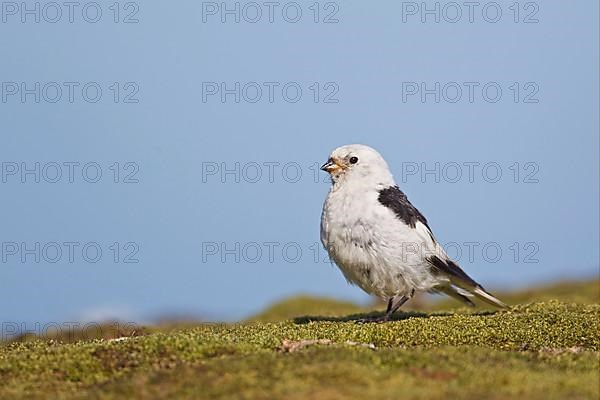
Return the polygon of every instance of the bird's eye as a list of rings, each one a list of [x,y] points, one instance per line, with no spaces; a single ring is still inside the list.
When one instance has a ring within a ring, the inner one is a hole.
[[[354,156],[350,158],[349,161],[352,164],[356,164],[358,162],[358,158],[355,156]]]

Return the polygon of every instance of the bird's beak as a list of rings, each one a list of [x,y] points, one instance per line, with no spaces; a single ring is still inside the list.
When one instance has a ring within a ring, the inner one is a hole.
[[[338,160],[330,157],[326,163],[322,165],[320,169],[329,173],[333,173],[340,170],[344,168],[342,163]]]

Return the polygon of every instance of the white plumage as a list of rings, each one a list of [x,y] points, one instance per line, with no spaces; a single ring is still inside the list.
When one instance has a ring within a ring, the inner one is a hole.
[[[332,186],[324,204],[321,221],[321,240],[328,253],[350,283],[355,284],[368,293],[389,300],[385,320],[417,291],[441,292],[471,304],[467,296],[474,295],[495,306],[506,307],[503,303],[488,293],[465,273],[447,255],[435,239],[425,219],[398,188],[386,162],[376,150],[364,145],[347,145],[334,150],[322,169],[330,173],[332,180]]]

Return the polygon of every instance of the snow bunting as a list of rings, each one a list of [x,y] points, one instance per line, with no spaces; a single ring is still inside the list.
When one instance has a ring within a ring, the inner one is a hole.
[[[387,312],[380,320],[388,320],[395,311],[418,291],[437,292],[445,294],[474,306],[469,297],[474,296],[497,307],[508,307],[493,296],[463,271],[446,253],[436,240],[425,217],[412,205],[396,184],[386,162],[378,152],[366,145],[354,144],[336,148],[321,169],[330,173],[332,186],[324,203],[321,220],[321,240],[330,257],[338,266],[348,281],[357,285],[366,292],[388,301]]]

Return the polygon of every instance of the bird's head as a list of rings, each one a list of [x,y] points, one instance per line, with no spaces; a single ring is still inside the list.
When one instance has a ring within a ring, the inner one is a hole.
[[[347,181],[360,182],[365,185],[389,186],[395,184],[386,162],[378,152],[369,146],[358,144],[344,145],[334,150],[325,164],[320,168],[330,174],[330,175],[335,186]]]

